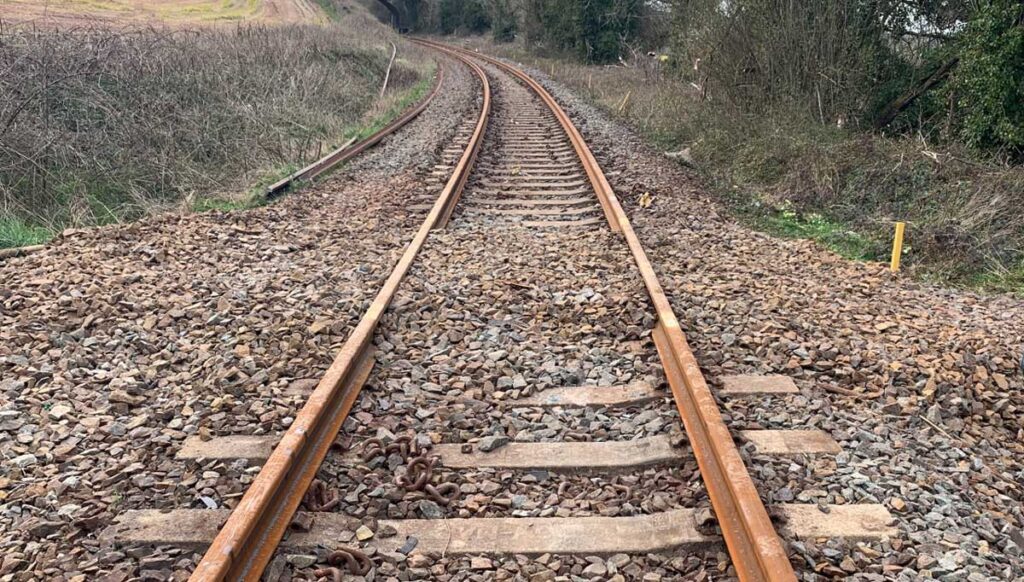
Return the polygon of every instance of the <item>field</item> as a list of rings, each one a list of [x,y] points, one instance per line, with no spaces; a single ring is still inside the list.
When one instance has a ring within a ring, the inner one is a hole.
[[[61,0],[57,1],[11,0],[0,0],[0,14],[5,22],[30,23],[48,26],[75,26],[100,23],[123,24],[153,24],[158,23],[183,26],[251,22],[274,23],[323,23],[328,17],[314,0]]]

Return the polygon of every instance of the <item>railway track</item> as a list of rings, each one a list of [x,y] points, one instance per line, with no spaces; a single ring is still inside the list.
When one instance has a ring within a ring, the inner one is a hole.
[[[522,72],[496,60],[426,41],[419,41],[472,69],[482,92],[478,119],[470,120],[434,171],[437,178],[449,174],[439,195],[383,288],[285,435],[236,435],[187,441],[178,456],[186,462],[229,462],[253,482],[228,516],[224,510],[132,511],[109,534],[116,543],[209,546],[192,580],[253,580],[286,572],[340,580],[346,575],[437,577],[467,570],[484,576],[547,580],[567,572],[587,578],[641,578],[679,557],[697,557],[668,569],[669,578],[704,566],[703,551],[726,545],[735,576],[742,580],[795,580],[783,539],[818,538],[873,539],[893,535],[885,509],[875,505],[785,505],[766,510],[735,440],[763,455],[830,455],[839,451],[827,433],[799,430],[730,432],[628,218],[582,136],[546,91]],[[719,398],[753,398],[797,389],[782,377],[728,377]]]

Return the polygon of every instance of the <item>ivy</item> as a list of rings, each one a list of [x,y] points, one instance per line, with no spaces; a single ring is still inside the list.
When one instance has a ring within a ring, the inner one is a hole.
[[[1024,6],[1013,0],[992,0],[981,7],[959,38],[961,60],[954,86],[958,107],[962,115],[960,126],[962,138],[971,145],[979,148],[1004,150],[1018,157],[1024,154]]]

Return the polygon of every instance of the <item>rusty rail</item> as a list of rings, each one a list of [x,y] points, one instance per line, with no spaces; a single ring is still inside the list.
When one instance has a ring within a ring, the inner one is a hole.
[[[485,61],[504,70],[524,82],[549,106],[572,141],[606,213],[612,231],[621,231],[633,255],[658,316],[658,323],[653,336],[676,402],[735,568],[741,581],[795,581],[796,577],[785,551],[739,453],[658,278],[627,216],[593,155],[571,120],[554,99],[540,84],[518,69],[499,60],[460,48],[459,52]]]
[[[432,229],[446,222],[461,192],[486,128],[491,104],[490,88],[486,75],[478,65],[450,51],[445,51],[467,64],[482,82],[483,100],[480,117],[470,143],[432,209],[379,292],[306,403],[228,519],[190,578],[194,582],[233,580],[258,581],[270,561],[291,520],[372,369],[374,361],[372,342],[374,331],[393,298],[398,287]]]
[[[31,245],[33,246],[18,247],[12,248],[0,249],[0,260],[11,258],[21,257],[36,253],[45,249],[47,245]]]
[[[421,114],[430,104],[438,92],[443,82],[444,72],[442,64],[438,60],[436,80],[430,93],[415,106],[408,110],[376,132],[364,139],[353,144],[349,142],[320,159],[268,187],[265,195],[268,200],[272,200],[278,197],[299,181],[311,181],[378,144],[382,140],[410,122]]]

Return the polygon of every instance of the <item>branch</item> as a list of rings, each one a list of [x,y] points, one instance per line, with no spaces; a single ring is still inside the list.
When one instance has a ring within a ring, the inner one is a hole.
[[[904,110],[920,97],[940,83],[959,63],[959,57],[954,57],[942,65],[933,73],[921,81],[917,85],[901,95],[896,99],[888,104],[874,122],[875,129],[881,129],[887,126]]]

